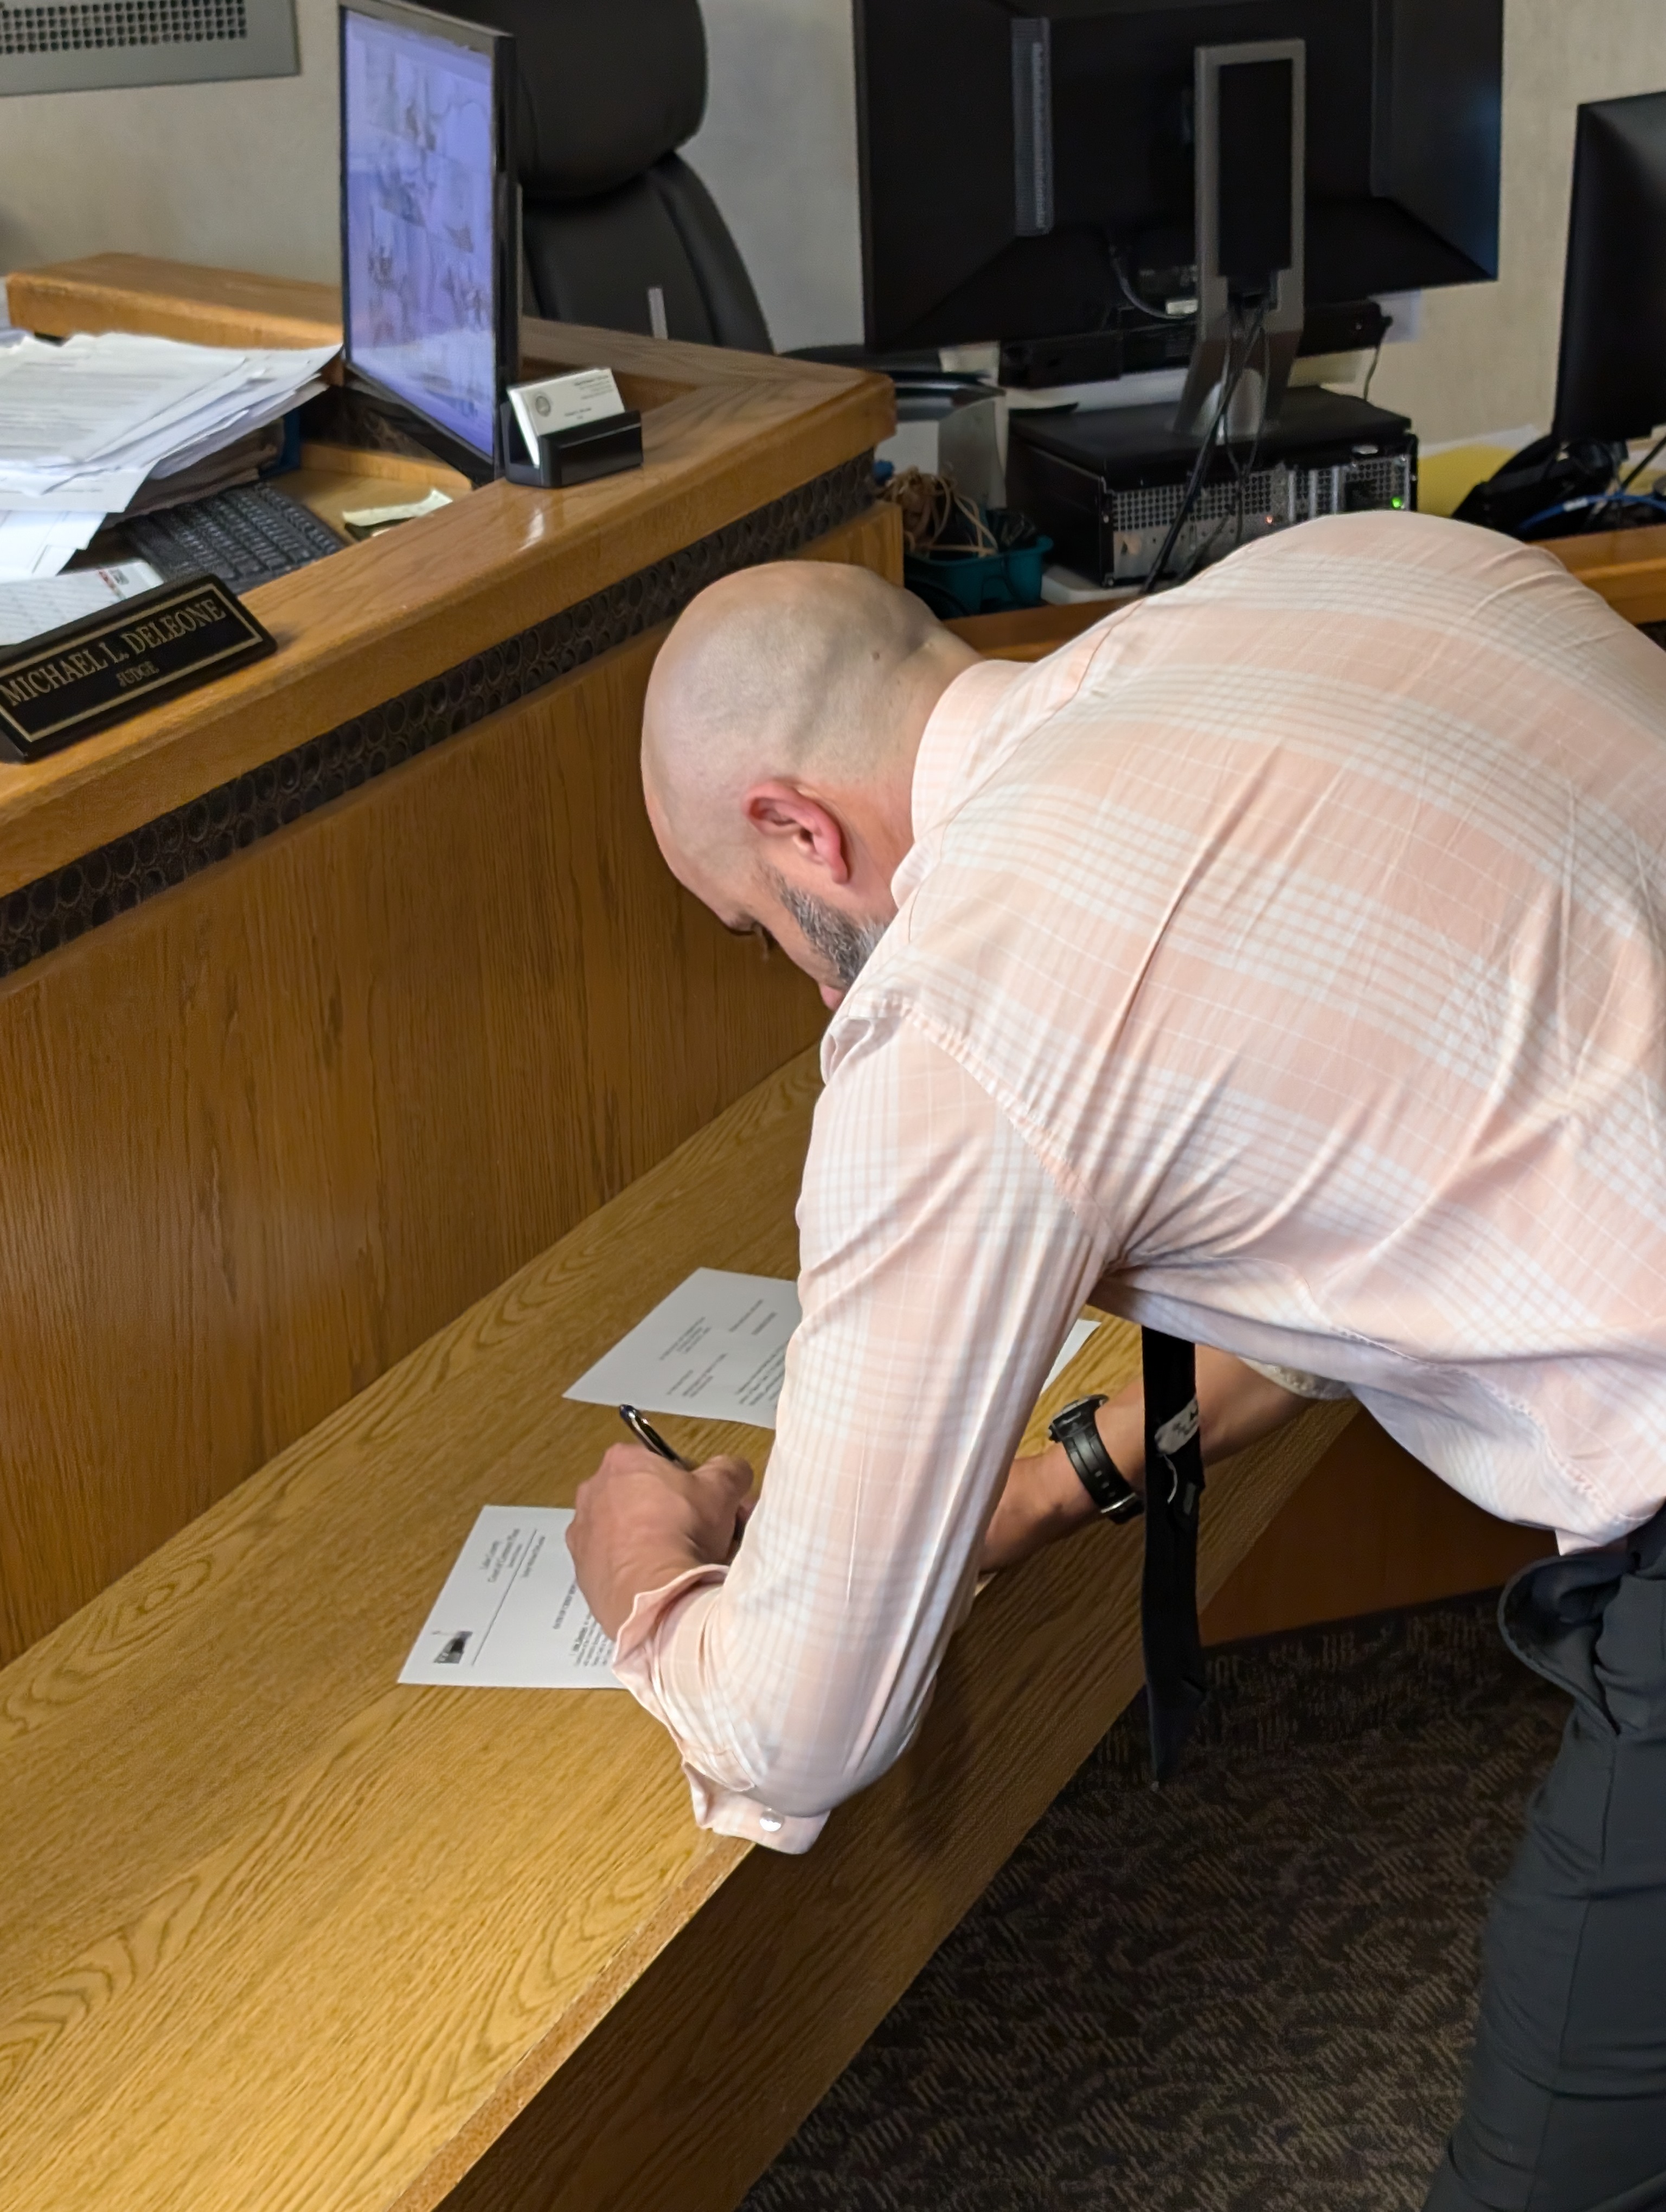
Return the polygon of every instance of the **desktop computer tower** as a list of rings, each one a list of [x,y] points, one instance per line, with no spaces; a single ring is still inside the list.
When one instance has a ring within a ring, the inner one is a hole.
[[[1140,584],[1151,571],[1183,500],[1198,453],[1196,440],[1176,434],[1173,403],[1079,411],[1012,411],[1006,477],[1008,505],[1024,511],[1054,543],[1054,558],[1101,586]],[[1216,447],[1193,508],[1170,555],[1164,578],[1183,577],[1253,539],[1319,515],[1364,509],[1412,509],[1416,498],[1417,441],[1408,418],[1315,386],[1289,391],[1278,416],[1256,439]]]

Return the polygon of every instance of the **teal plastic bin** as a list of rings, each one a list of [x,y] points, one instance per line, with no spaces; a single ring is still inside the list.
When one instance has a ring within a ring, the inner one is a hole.
[[[1040,605],[1043,573],[1054,541],[1038,533],[1028,518],[1011,509],[991,508],[983,515],[1000,549],[993,552],[939,544],[927,553],[904,553],[903,582],[943,620]]]

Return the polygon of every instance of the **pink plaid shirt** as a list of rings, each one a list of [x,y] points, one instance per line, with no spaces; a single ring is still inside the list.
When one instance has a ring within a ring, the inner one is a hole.
[[[1181,590],[1123,609],[1043,663],[979,665],[952,684],[926,729],[912,791],[916,842],[895,879],[899,915],[831,1024],[800,1208],[803,1322],[791,1347],[767,1490],[738,1559],[640,1599],[617,1647],[618,1675],[676,1739],[702,1822],[787,1850],[808,1848],[829,1808],[885,1769],[916,1729],[948,1638],[971,1599],[982,1532],[1047,1367],[1084,1299],[1225,1351],[1343,1382],[1410,1451],[1489,1510],[1587,1547],[1621,1535],[1666,1496],[1666,658],[1541,551],[1430,517],[1364,515],[1315,522],[1248,548]]]

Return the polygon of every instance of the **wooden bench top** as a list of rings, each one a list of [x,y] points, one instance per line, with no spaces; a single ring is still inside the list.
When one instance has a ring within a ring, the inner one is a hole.
[[[423,2212],[459,2184],[456,2207],[731,2205],[1136,1687],[1138,1543],[1107,1528],[997,1580],[973,1607],[923,1736],[893,1775],[838,1814],[808,1857],[790,1863],[696,1830],[671,1743],[624,1693],[401,1688],[397,1673],[480,1504],[568,1502],[617,1428],[610,1410],[566,1402],[562,1389],[696,1264],[789,1275],[797,1266],[793,1207],[818,1079],[811,1054],[789,1066],[253,1477],[0,1675],[0,2200],[10,2212]],[[1212,1481],[1202,1581],[1213,1591],[1291,1492],[1352,1409],[1329,1407]],[[1049,1395],[1121,1384],[1135,1357],[1131,1330],[1104,1328]],[[763,1432],[688,1423],[700,1446],[765,1453]],[[714,2024],[711,2006],[740,2003],[745,2026]],[[715,2058],[712,2038],[740,2033],[747,2045]]]

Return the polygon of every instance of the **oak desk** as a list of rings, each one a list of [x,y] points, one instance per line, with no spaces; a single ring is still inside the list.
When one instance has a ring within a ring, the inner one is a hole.
[[[1666,623],[1666,525],[1653,526],[1542,541],[1544,547],[1626,619],[1642,627]]]
[[[663,870],[641,805],[635,763],[642,690],[665,625],[704,581],[757,560],[800,553],[897,569],[895,514],[872,506],[870,453],[893,421],[889,382],[818,366],[530,322],[522,335],[528,363],[608,362],[645,418],[642,469],[562,493],[497,485],[248,594],[277,655],[32,767],[0,766],[0,1661],[14,1656],[818,1036],[825,1016],[808,981],[728,936]],[[319,337],[319,289],[104,256],[9,281],[13,316],[47,329],[159,327],[222,342]]]
[[[954,1643],[922,1735],[892,1774],[838,1812],[810,1855],[790,1861],[696,1831],[670,1741],[623,1693],[402,1689],[397,1672],[481,1504],[565,1503],[617,1429],[609,1409],[566,1403],[562,1389],[696,1264],[795,1273],[794,1203],[817,1081],[811,1054],[773,1077],[0,1673],[0,2192],[7,2212],[727,2212],[1137,1688],[1139,1534],[1104,1527],[994,1581]],[[1201,1583],[1215,1589],[1353,1410],[1332,1405],[1210,1479]],[[1136,1356],[1131,1329],[1104,1328],[1042,1403],[1124,1380]],[[684,1423],[697,1447],[764,1453],[761,1432]]]

